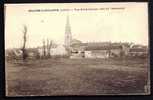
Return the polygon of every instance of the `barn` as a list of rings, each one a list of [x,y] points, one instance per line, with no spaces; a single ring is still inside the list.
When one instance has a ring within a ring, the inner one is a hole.
[[[122,46],[115,46],[109,45],[105,46],[101,45],[102,46],[87,46],[85,49],[85,58],[107,58],[116,56],[120,56],[120,55],[122,51]]]
[[[129,56],[133,56],[137,57],[135,56],[139,57],[143,57],[144,55],[144,57],[148,55],[148,50],[145,48],[131,48],[129,51]]]
[[[71,47],[71,57],[69,58],[104,58],[115,57],[119,57],[123,51],[123,45],[121,44],[115,44],[108,42],[99,42],[95,43],[83,43],[73,44]]]

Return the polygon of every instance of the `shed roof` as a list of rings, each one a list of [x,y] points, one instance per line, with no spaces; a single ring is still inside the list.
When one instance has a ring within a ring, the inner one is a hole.
[[[87,50],[105,50],[118,49],[122,49],[122,46],[88,46],[84,49]]]
[[[131,52],[147,52],[147,49],[145,48],[132,48],[128,51]]]

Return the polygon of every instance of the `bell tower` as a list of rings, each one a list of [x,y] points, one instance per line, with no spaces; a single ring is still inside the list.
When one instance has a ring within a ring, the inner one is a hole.
[[[70,48],[71,43],[72,39],[71,29],[69,20],[69,16],[67,16],[65,30],[65,46],[66,48]]]

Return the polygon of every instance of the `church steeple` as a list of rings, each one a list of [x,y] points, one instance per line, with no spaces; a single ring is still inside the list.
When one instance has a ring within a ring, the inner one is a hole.
[[[69,16],[67,16],[65,30],[65,45],[68,49],[70,47],[72,39],[71,29],[69,20]]]

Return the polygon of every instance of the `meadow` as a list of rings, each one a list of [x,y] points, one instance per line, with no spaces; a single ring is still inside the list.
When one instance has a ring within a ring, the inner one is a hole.
[[[141,58],[125,59],[78,59],[58,58],[49,58],[51,59],[35,60],[28,60],[24,62],[19,60],[13,61],[7,61],[7,59],[5,63],[6,75],[6,95],[9,96],[39,96],[74,95],[123,95],[130,94],[128,95],[143,94],[148,94],[149,92],[145,88],[147,84],[149,76],[149,63],[147,58],[139,59]]]

